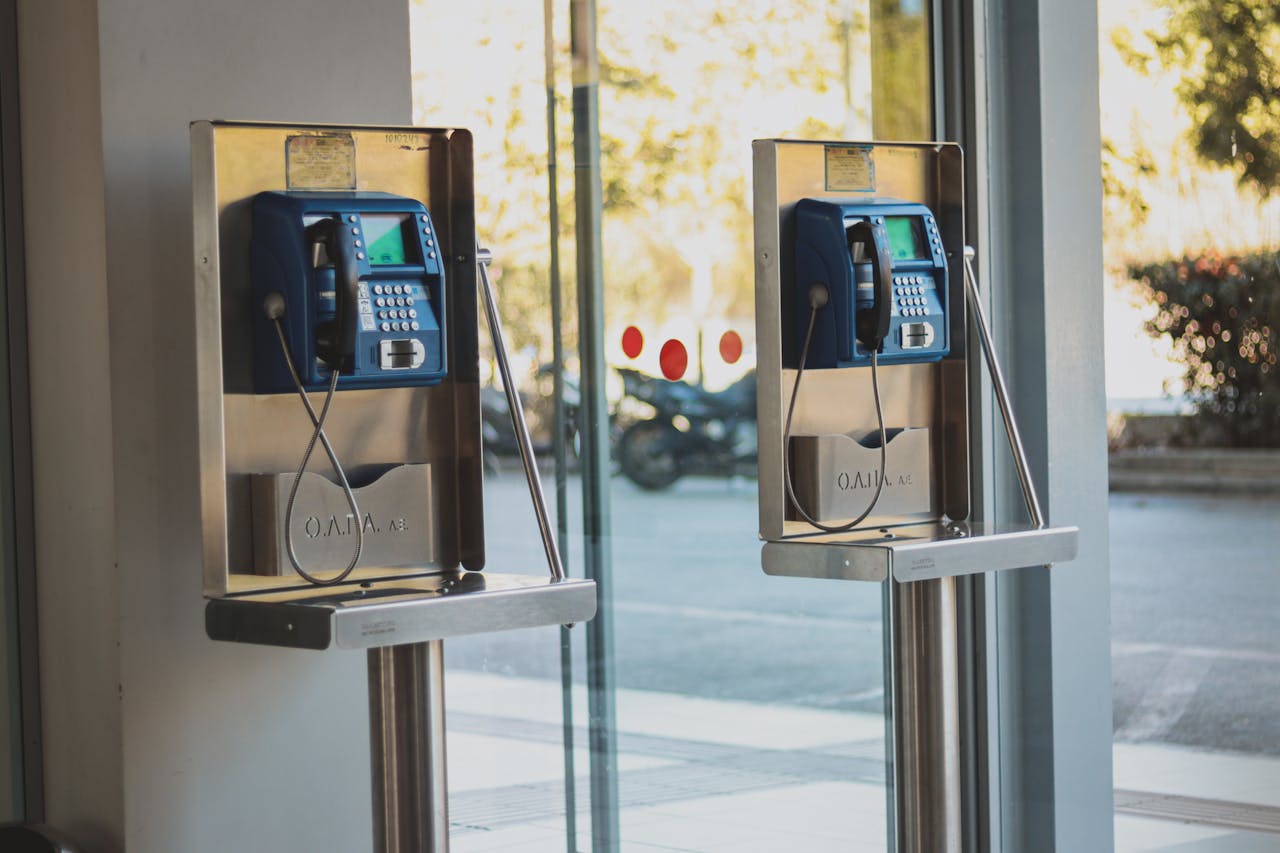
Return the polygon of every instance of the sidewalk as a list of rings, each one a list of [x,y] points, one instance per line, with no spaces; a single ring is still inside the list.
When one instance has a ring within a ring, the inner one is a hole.
[[[623,851],[700,851],[704,853],[883,851],[885,847],[884,722],[881,716],[619,689],[616,702],[620,827]],[[448,679],[449,772],[452,849],[459,853],[548,853],[565,850],[565,760],[559,683],[451,669]],[[1214,754],[1163,746],[1118,744],[1115,749],[1116,825],[1117,851],[1171,850],[1206,853],[1280,850],[1280,836],[1234,828],[1250,823],[1280,833],[1280,759]],[[590,850],[586,690],[580,686],[573,691],[578,850]],[[1182,823],[1189,811],[1199,823]]]

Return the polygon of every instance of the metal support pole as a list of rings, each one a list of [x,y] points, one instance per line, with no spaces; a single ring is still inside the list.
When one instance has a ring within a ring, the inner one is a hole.
[[[568,573],[564,549],[569,537],[567,426],[568,417],[565,402],[562,290],[559,248],[560,221],[558,191],[553,0],[544,0],[544,47],[546,102],[550,301],[551,309],[553,363],[553,412],[557,541],[560,545],[562,565]],[[572,645],[568,626],[560,626],[560,659],[565,812],[566,818],[565,853],[578,853],[576,772],[574,744],[573,675]],[[581,425],[574,425],[574,435],[581,433]]]
[[[902,583],[890,580],[892,608],[894,743],[894,770],[897,853],[959,853],[962,849],[962,781],[959,738],[959,692],[955,577]]]
[[[370,716],[374,853],[447,853],[449,848],[446,769],[443,640],[372,649],[368,651],[368,681]]]
[[[613,853],[619,849],[616,713],[613,679],[612,574],[610,546],[609,425],[605,387],[602,218],[603,194],[600,161],[599,100],[599,60],[596,49],[596,0],[570,0],[570,22],[573,81],[573,138],[575,173],[575,214],[580,376],[583,512],[584,576],[596,582],[599,602],[596,617],[586,625],[592,853]]]

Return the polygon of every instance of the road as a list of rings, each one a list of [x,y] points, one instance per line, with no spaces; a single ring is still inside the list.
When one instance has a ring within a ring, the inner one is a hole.
[[[883,652],[880,585],[766,577],[759,568],[755,481],[693,479],[661,494],[644,493],[619,477],[612,487],[613,670],[617,686],[718,698],[875,712],[883,709]],[[1114,716],[1119,740],[1280,754],[1280,501],[1179,495],[1112,495],[1111,503]],[[486,479],[487,565],[494,571],[542,572],[541,552],[524,481],[514,469]],[[553,679],[560,678],[557,628],[452,640],[447,646],[449,666]],[[579,482],[569,482],[570,541],[577,543],[580,517]],[[573,630],[575,680],[583,681],[585,632]],[[581,575],[580,548],[567,555],[571,574]]]

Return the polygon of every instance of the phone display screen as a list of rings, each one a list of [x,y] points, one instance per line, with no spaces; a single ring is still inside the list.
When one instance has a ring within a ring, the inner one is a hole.
[[[916,216],[885,216],[885,229],[890,243],[891,255],[894,260],[907,260],[927,258],[928,254],[921,218]]]
[[[409,263],[404,236],[406,222],[411,219],[410,214],[363,214],[362,219],[367,255],[371,265],[403,265]]]

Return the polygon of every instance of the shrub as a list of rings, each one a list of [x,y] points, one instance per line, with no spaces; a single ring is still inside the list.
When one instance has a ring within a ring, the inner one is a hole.
[[[1236,257],[1214,255],[1130,266],[1129,273],[1159,310],[1145,328],[1153,336],[1169,335],[1185,367],[1185,383],[1202,425],[1234,446],[1280,446],[1280,368],[1276,365],[1280,342],[1280,254],[1267,253]]]

